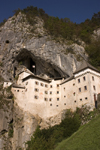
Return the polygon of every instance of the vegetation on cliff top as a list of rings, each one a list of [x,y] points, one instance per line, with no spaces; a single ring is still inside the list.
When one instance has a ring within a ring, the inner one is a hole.
[[[39,9],[36,7],[31,6],[29,7],[28,7],[22,10],[20,9],[14,11],[15,15],[16,15],[20,12],[25,14],[28,21],[30,25],[34,26],[35,20],[33,19],[37,16],[41,17],[44,21],[44,28],[46,28],[49,34],[52,35],[57,38],[58,37],[60,36],[66,39],[70,40],[74,40],[74,41],[78,38],[79,38],[86,42],[86,43],[90,43],[91,41],[91,35],[93,32],[95,30],[100,27],[100,12],[97,12],[99,13],[93,15],[91,21],[90,19],[86,19],[85,22],[83,22],[79,24],[78,24],[71,22],[69,18],[63,18],[59,19],[58,17],[54,17],[50,16],[47,14],[46,14],[44,10],[39,8]]]
[[[40,8],[39,9],[36,7],[31,6],[22,10],[20,9],[14,11],[14,13],[17,17],[20,11],[21,13],[26,15],[26,18],[28,22],[31,26],[31,32],[34,33],[35,29],[36,19],[34,18],[38,17],[42,18],[44,22],[44,27],[49,35],[51,35],[55,38],[53,39],[57,39],[57,37],[61,37],[63,39],[69,40],[73,42],[75,42],[79,44],[79,39],[80,39],[86,43],[87,45],[88,43],[88,47],[86,47],[86,50],[89,56],[90,63],[94,66],[100,68],[100,43],[100,38],[98,41],[94,41],[93,43],[92,37],[93,31],[99,28],[100,28],[100,12],[94,14],[91,19],[87,19],[83,22],[79,24],[74,23],[68,18],[63,18],[59,19],[58,17],[53,17],[46,14],[44,10]],[[1,27],[6,21],[5,19],[0,25]],[[24,18],[23,19],[25,22]]]
[[[33,29],[31,29],[31,32],[34,32],[34,25],[36,22],[35,17],[38,16],[44,20],[44,28],[47,30],[48,34],[52,35],[56,40],[58,36],[59,37],[62,37],[63,39],[70,40],[79,44],[80,44],[78,39],[80,39],[86,43],[87,45],[88,43],[88,47],[86,47],[86,50],[89,56],[89,60],[91,64],[99,69],[100,69],[100,39],[93,41],[92,38],[93,31],[99,28],[100,28],[100,12],[94,14],[91,19],[87,19],[83,22],[79,24],[78,24],[71,22],[69,18],[63,18],[59,19],[58,17],[52,17],[45,13],[46,12],[42,9],[38,9],[37,7],[30,6],[22,10],[19,9],[14,11],[15,15],[16,15],[20,12],[25,14],[27,19],[27,20],[32,27],[33,25]]]

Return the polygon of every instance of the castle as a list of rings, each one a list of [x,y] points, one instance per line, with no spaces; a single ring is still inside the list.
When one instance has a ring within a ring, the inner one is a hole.
[[[86,105],[91,106],[91,108],[97,107],[97,96],[100,92],[100,72],[95,68],[86,62],[84,61],[82,66],[77,70],[73,73],[73,76],[66,79],[62,78],[53,79],[49,79],[43,78],[34,74],[30,71],[27,69],[22,71],[19,75],[19,77],[16,85],[13,85],[12,90],[14,94],[16,99],[15,100],[20,107],[26,111],[28,111],[32,113],[33,114],[38,115],[43,118],[47,118],[56,115],[65,109],[71,109],[74,111],[77,107],[81,107],[82,105]]]

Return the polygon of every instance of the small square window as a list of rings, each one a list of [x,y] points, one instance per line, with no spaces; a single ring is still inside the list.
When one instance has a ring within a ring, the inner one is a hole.
[[[26,85],[28,85],[28,82],[26,82]]]
[[[83,78],[84,81],[86,81],[85,75]]]
[[[76,103],[76,99],[74,102]]]
[[[47,83],[46,85],[45,83],[45,87],[48,87]]]
[[[65,95],[64,98],[66,97]]]
[[[52,91],[50,91],[50,94],[52,94]]]
[[[39,82],[35,81],[35,84],[38,85],[39,85]]]
[[[64,89],[65,91],[65,86]]]
[[[94,76],[92,76],[92,80],[94,81]]]
[[[84,90],[87,90],[87,86],[84,86]]]
[[[59,87],[59,84],[57,84],[57,87]]]
[[[73,94],[75,97],[75,92]]]
[[[97,87],[93,86],[93,89],[96,90],[96,88]]]
[[[43,86],[45,84],[42,83],[39,85]]]
[[[49,105],[52,106],[52,104]]]
[[[86,100],[89,98],[85,97],[85,101]]]
[[[50,85],[50,89],[51,88],[54,86]]]
[[[38,96],[35,95],[34,98],[37,99],[38,99]]]
[[[66,105],[66,103],[63,104]]]
[[[52,98],[50,98],[49,101],[52,101]]]
[[[40,90],[36,88],[34,89],[36,93],[37,92]]]
[[[57,98],[57,101],[59,101],[59,98]]]
[[[19,90],[16,91],[19,92]]]
[[[75,86],[75,83],[73,83],[73,86]]]
[[[45,91],[45,94],[48,94],[48,91]]]
[[[80,79],[78,79],[78,83],[80,83]]]
[[[58,107],[58,105],[55,106]]]
[[[82,101],[82,99],[79,100]]]
[[[81,88],[79,88],[79,92],[81,92]]]
[[[46,101],[49,99],[45,98],[43,99]]]
[[[59,91],[57,91],[57,94],[59,94]]]

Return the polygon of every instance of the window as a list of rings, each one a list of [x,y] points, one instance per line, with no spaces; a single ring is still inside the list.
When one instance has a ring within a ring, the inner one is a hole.
[[[64,89],[65,91],[65,86]]]
[[[52,104],[49,105],[52,106]]]
[[[34,91],[37,92],[40,90],[36,88],[35,87]]]
[[[76,99],[74,102],[76,103]]]
[[[84,86],[84,90],[87,90],[87,86]]]
[[[59,87],[59,84],[57,84],[57,87]]]
[[[50,89],[51,88],[54,86],[50,85]]]
[[[75,86],[75,83],[73,83],[73,86]]]
[[[75,97],[75,92],[73,94]]]
[[[26,82],[26,85],[28,85],[28,82]]]
[[[94,76],[92,76],[92,80],[94,81]]]
[[[27,90],[28,89],[25,89],[25,93]]]
[[[79,88],[79,92],[81,92],[81,88]]]
[[[45,87],[48,87],[47,83],[46,85],[45,83]]]
[[[34,98],[37,99],[38,99],[38,96],[35,95]]]
[[[64,98],[66,97],[65,95]]]
[[[48,91],[45,91],[45,94],[48,94]]]
[[[50,98],[49,101],[52,101],[52,98]]]
[[[59,98],[57,98],[57,101],[59,101]]]
[[[86,100],[89,98],[85,97],[85,101]]]
[[[63,104],[66,105],[66,103]]]
[[[52,91],[50,91],[50,94],[52,94]]]
[[[78,83],[80,83],[80,79],[78,79]]]
[[[59,91],[57,91],[57,94],[59,94]]]
[[[35,81],[35,84],[38,85],[39,85],[39,82]]]
[[[42,86],[45,84],[41,83],[39,84]]]
[[[82,99],[79,100],[82,101]]]
[[[19,92],[19,90],[16,91]]]
[[[96,90],[96,88],[93,84],[93,89]]]
[[[49,99],[45,98],[43,99],[46,101]]]
[[[85,75],[83,78],[84,81],[86,81]]]
[[[58,107],[58,105],[55,106]]]

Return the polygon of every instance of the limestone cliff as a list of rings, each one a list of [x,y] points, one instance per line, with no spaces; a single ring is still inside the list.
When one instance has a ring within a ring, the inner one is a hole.
[[[43,22],[40,18],[36,18],[36,22],[35,26],[36,28],[34,34],[30,32],[31,27],[25,19],[23,23],[23,16],[24,18],[26,17],[20,14],[18,16],[14,16],[11,18],[9,18],[7,22],[0,29],[0,62],[2,62],[2,66],[1,73],[4,78],[9,80],[13,80],[14,67],[15,68],[17,68],[21,65],[27,66],[29,59],[32,59],[35,63],[37,67],[37,75],[41,75],[39,74],[45,75],[45,74],[50,77],[65,76],[67,77],[72,75],[72,74],[81,63],[81,61],[78,61],[84,58],[86,59],[87,57],[83,46],[78,45],[74,43],[72,45],[68,45],[69,43],[68,41],[62,42],[56,42],[51,36],[47,35],[46,31],[43,28]]]
[[[84,49],[84,44],[80,45],[75,43],[71,44],[71,42],[66,40],[64,43],[61,38],[57,43],[51,36],[47,34],[47,31],[43,27],[43,19],[36,17],[35,20],[35,26],[34,33],[30,33],[32,28],[28,23],[24,15],[20,13],[19,14],[8,19],[6,23],[0,28],[0,73],[3,78],[8,81],[16,82],[17,77],[22,68],[27,68],[31,70],[31,65],[36,65],[36,75],[44,76],[48,78],[63,77],[63,76],[66,78],[72,75],[75,70],[81,65],[81,59],[87,59],[87,55]],[[9,150],[13,149],[14,150],[21,147],[25,150],[25,142],[30,139],[31,136],[36,128],[37,124],[41,126],[41,128],[45,127],[46,128],[50,125],[54,125],[60,122],[62,117],[63,112],[46,120],[28,112],[24,112],[18,107],[17,103],[13,103],[12,97],[7,98],[7,93],[1,93],[2,97],[6,94],[6,99],[8,100],[3,99],[2,103],[9,100],[9,104],[7,105],[4,104],[2,108],[0,106],[0,149],[5,149]],[[13,134],[13,139],[12,137]]]

